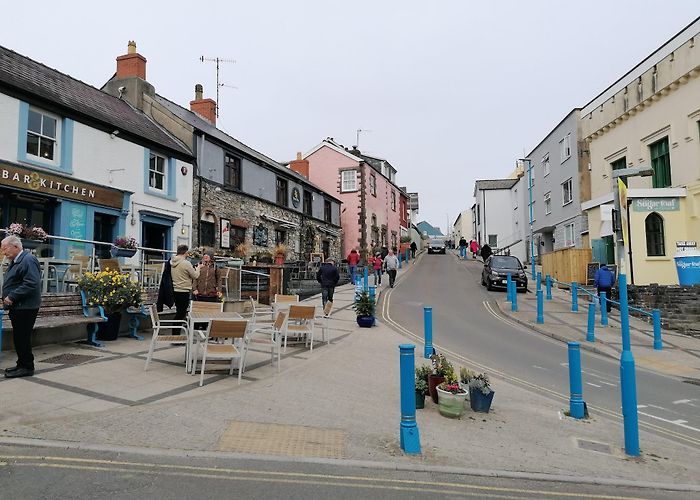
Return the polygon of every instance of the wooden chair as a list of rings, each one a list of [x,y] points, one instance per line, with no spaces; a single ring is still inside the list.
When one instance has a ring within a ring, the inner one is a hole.
[[[157,311],[156,306],[153,304],[148,307],[153,329],[153,333],[144,369],[146,371],[149,365],[157,342],[166,342],[170,343],[177,342],[185,342],[186,348],[186,371],[189,367],[189,352],[190,346],[187,322],[183,320],[161,320]],[[171,331],[172,329],[179,330],[182,334],[174,335],[162,334],[161,330]]]
[[[274,364],[275,350],[277,353],[277,371],[280,372],[281,346],[281,342],[284,332],[284,327],[287,313],[283,311],[277,315],[274,323],[269,326],[257,328],[253,324],[252,334],[259,333],[269,335],[269,339],[265,340],[257,340],[251,337],[251,343],[269,343],[271,351],[271,364]]]
[[[279,294],[275,294],[274,297],[274,302],[276,303],[295,302],[299,302],[299,295]]]
[[[120,265],[118,259],[98,259],[99,267],[101,271],[111,270],[121,272]]]
[[[271,324],[275,321],[272,318],[273,312],[273,308],[269,306],[262,306],[250,296],[248,304],[247,312],[244,313],[245,316],[249,316],[254,326],[255,325],[265,323]],[[262,319],[262,316],[267,314],[271,315],[269,319]]]
[[[72,255],[71,260],[79,262],[81,266],[83,272],[86,272],[90,270],[90,265],[92,258],[91,256],[83,255]]]
[[[291,331],[294,335],[304,336],[306,345],[311,342],[311,351],[313,348],[313,341],[315,314],[316,307],[308,305],[290,305],[284,329],[284,350],[286,350],[288,336]]]
[[[76,264],[72,264],[65,269],[63,273],[61,286],[62,292],[75,292],[77,288],[78,281],[81,276],[83,272],[82,262],[77,262]],[[72,288],[69,290],[66,288]]]
[[[242,374],[245,367],[245,358],[247,353],[249,340],[247,320],[212,320],[201,342],[198,343],[197,348],[198,354],[195,358],[195,364],[194,368],[196,371],[196,360],[199,356],[200,349],[202,356],[199,387],[203,386],[205,367],[207,358],[226,359],[231,359],[231,364],[229,374],[233,375],[234,359],[238,359],[238,384],[240,384]],[[210,343],[211,340],[221,341],[221,343]],[[238,340],[238,346],[235,344]]]
[[[193,312],[223,312],[223,302],[216,302],[194,301],[194,300],[190,302],[187,319],[188,326],[192,320],[191,320],[190,314]],[[196,359],[192,359],[192,355],[196,353],[194,347],[194,345],[197,341],[202,339],[208,327],[208,323],[194,321],[189,345],[190,345],[190,358],[188,361],[188,366],[196,364]]]

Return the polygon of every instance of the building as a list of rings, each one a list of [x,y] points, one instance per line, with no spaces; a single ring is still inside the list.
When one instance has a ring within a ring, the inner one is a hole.
[[[196,157],[196,167],[191,206],[193,213],[192,219],[188,224],[195,245],[209,248],[220,254],[235,254],[242,242],[248,246],[248,256],[271,257],[277,244],[284,244],[287,248],[287,259],[309,259],[311,253],[322,253],[326,256],[340,257],[340,201],[309,182],[304,175],[304,168],[288,168],[226,134],[216,127],[216,102],[203,96],[202,85],[195,85],[194,98],[187,109],[157,94],[154,87],[145,80],[146,59],[130,43],[129,54],[117,57],[117,73],[104,87],[107,92],[120,95],[135,107],[142,110],[153,120],[186,143],[191,144]]]
[[[186,144],[170,135],[145,114],[125,101],[8,49],[0,46],[0,224],[5,227],[14,222],[41,226],[50,234],[73,238],[111,243],[119,234],[134,237],[141,246],[172,250],[180,242],[189,243],[189,235],[185,230],[191,222],[193,156]],[[42,252],[58,256],[92,253],[91,245],[82,243],[61,243]],[[96,246],[97,257],[109,257],[109,246]]]
[[[472,220],[471,214],[473,210],[469,209],[461,212],[457,217],[453,225],[454,245],[457,247],[462,236],[468,242],[474,239]]]
[[[428,238],[444,238],[445,235],[442,232],[437,226],[434,226],[426,221],[422,221],[415,225],[422,236]]]
[[[309,180],[326,192],[335,193],[342,202],[342,209],[340,219],[343,230],[343,255],[347,254],[355,247],[363,254],[376,247],[399,247],[402,227],[407,227],[407,221],[401,216],[400,201],[402,191],[396,184],[396,170],[388,160],[365,154],[355,148],[345,148],[328,137],[304,155],[302,159],[308,162]]]
[[[587,147],[579,145],[581,124],[579,108],[568,113],[542,140],[527,156],[527,161],[522,162],[523,183],[526,191],[523,196],[529,203],[530,195],[527,182],[531,179],[532,191],[533,230],[536,256],[556,250],[572,247],[588,247],[588,227],[586,217],[582,215],[580,207],[582,194],[584,198],[590,197],[590,178],[588,174],[588,160]],[[525,224],[529,226],[529,208],[526,212]],[[528,233],[526,237],[528,252],[530,247]]]
[[[634,177],[628,179],[629,207],[622,207],[629,219],[629,238],[626,259],[628,282],[639,285],[678,283],[673,257],[677,241],[699,241],[700,235],[700,97],[700,18],[698,18],[583,107],[581,111],[581,133],[590,151],[590,167],[591,189],[590,198],[582,200],[582,208],[587,215],[594,261],[615,263],[615,248],[612,227],[613,171],[618,168],[651,166],[654,173],[652,177]]]

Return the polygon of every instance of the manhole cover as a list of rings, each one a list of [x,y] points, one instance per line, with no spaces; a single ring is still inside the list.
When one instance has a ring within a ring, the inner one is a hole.
[[[610,446],[607,444],[585,440],[579,439],[578,438],[577,442],[580,449],[610,454],[611,452]]]
[[[53,357],[42,360],[40,362],[44,363],[66,365],[76,365],[95,359],[102,357],[98,356],[79,354],[69,353],[58,355]]]

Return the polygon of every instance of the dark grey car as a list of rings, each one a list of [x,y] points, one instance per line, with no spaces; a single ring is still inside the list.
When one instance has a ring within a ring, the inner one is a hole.
[[[507,277],[509,273],[512,280],[516,282],[516,288],[520,291],[527,291],[528,280],[522,264],[517,257],[513,256],[491,255],[486,261],[482,273],[481,284],[487,287],[488,291],[497,288],[501,288],[505,289],[507,286]]]

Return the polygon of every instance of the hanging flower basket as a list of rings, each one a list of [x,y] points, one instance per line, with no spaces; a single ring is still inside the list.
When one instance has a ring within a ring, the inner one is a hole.
[[[121,236],[116,238],[114,243],[111,249],[111,253],[112,257],[132,257],[136,254],[137,250],[137,243],[134,237],[129,237]]]
[[[45,242],[43,240],[29,239],[21,239],[23,248],[29,250],[35,249],[37,248]]]

